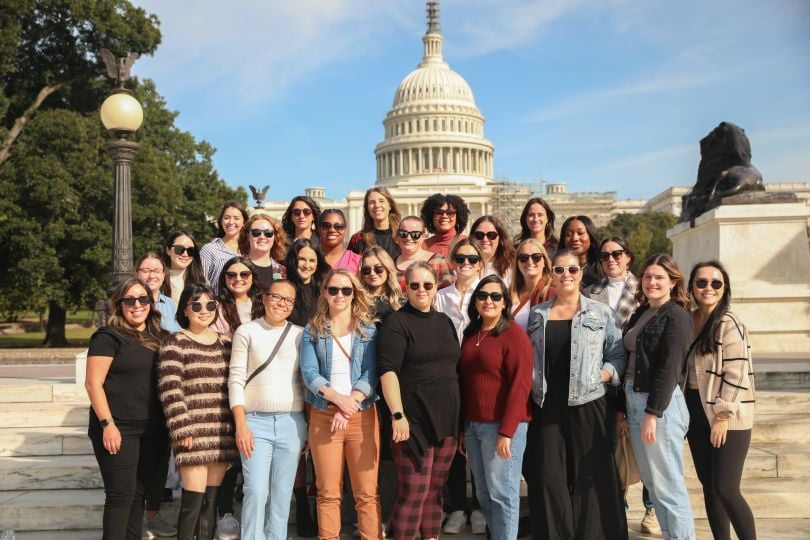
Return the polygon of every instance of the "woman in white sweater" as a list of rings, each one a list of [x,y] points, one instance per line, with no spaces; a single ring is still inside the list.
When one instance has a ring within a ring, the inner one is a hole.
[[[234,334],[229,374],[229,398],[235,421],[237,445],[241,454],[244,479],[244,497],[242,511],[242,537],[253,539],[287,539],[287,523],[297,464],[306,439],[306,423],[304,413],[304,397],[299,365],[299,347],[303,329],[287,321],[295,300],[295,288],[286,280],[276,280],[263,293],[265,316],[240,326]]]

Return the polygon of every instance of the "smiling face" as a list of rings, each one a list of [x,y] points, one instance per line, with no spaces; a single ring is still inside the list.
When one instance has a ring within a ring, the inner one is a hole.
[[[432,273],[426,269],[422,268],[416,268],[409,273],[408,278],[407,297],[410,304],[416,309],[423,312],[429,312],[436,293],[436,286],[435,279]],[[428,284],[426,288],[425,284]]]
[[[388,277],[388,272],[377,257],[373,255],[369,255],[363,258],[360,270],[361,270],[361,278],[364,282],[372,294],[376,293],[384,284]],[[371,270],[368,274],[366,269]],[[376,272],[381,271],[381,273]]]
[[[526,224],[533,237],[545,234],[545,228],[548,222],[548,217],[545,209],[540,203],[533,203],[529,208],[526,217]]]
[[[615,242],[610,241],[604,243],[600,251],[600,259],[603,271],[608,277],[616,279],[619,278],[626,278],[627,276],[630,259],[622,246]],[[607,254],[611,254],[607,260],[603,259]],[[617,253],[618,258],[614,257],[612,253]]]
[[[444,234],[454,230],[457,222],[456,209],[446,203],[434,210],[433,219],[433,224],[437,234]]]
[[[522,275],[528,280],[530,280],[542,275],[545,265],[543,254],[533,243],[527,243],[520,247],[516,256],[518,261],[518,268]],[[524,263],[523,259],[526,259]]]
[[[191,332],[196,333],[204,331],[210,324],[214,322],[216,314],[216,300],[206,293],[202,293],[196,300],[191,301],[184,307],[183,312],[188,319],[189,323],[188,328]],[[199,311],[195,311],[194,308],[199,303]],[[213,309],[209,309],[213,305]]]
[[[463,281],[473,279],[479,275],[483,264],[476,249],[469,245],[464,245],[456,249],[455,255],[451,259],[451,268],[455,271],[457,278]],[[470,261],[469,256],[480,259],[474,263]],[[463,256],[463,261],[461,260]]]
[[[586,256],[591,244],[590,237],[584,223],[578,220],[572,220],[569,224],[565,231],[564,238],[564,245],[570,250],[577,254],[581,258]]]
[[[723,274],[718,268],[711,266],[705,266],[697,270],[691,288],[692,295],[699,307],[709,310],[714,309],[723,297],[725,293],[725,285]],[[718,290],[712,286],[712,282],[718,282],[723,285]],[[698,280],[702,286],[705,280],[705,287],[699,288],[697,284]]]
[[[369,195],[367,201],[367,211],[377,227],[382,229],[381,225],[387,221],[391,210],[391,206],[385,196],[376,191],[372,191]]]
[[[354,295],[354,290],[352,282],[347,276],[340,274],[334,274],[325,285],[325,293],[329,309],[329,313],[332,318],[351,309],[352,302]],[[336,295],[330,294],[329,288],[335,288],[339,289]],[[351,289],[352,293],[347,296],[343,294],[343,289]]]
[[[309,247],[305,247],[300,249],[297,256],[296,270],[301,281],[306,284],[309,284],[317,268],[317,256],[315,251]]]
[[[576,270],[572,273],[570,267],[579,267],[580,263],[579,259],[574,254],[566,254],[555,258],[553,261],[553,267],[563,267],[564,271],[561,275],[554,271],[552,273],[552,284],[556,287],[558,294],[572,294],[579,291],[580,284],[582,277],[582,270]]]
[[[263,303],[265,310],[265,320],[270,324],[274,326],[279,326],[287,319],[292,311],[296,294],[295,288],[290,284],[286,282],[274,282],[268,290],[263,293]]]
[[[264,219],[259,219],[252,222],[250,225],[249,237],[250,257],[255,258],[261,257],[269,253],[274,244],[275,238],[275,232],[271,223]],[[269,230],[274,235],[268,238],[264,232]],[[257,230],[262,233],[255,237],[253,232]]]
[[[641,284],[643,293],[648,300],[651,306],[655,308],[659,307],[671,299],[671,291],[676,284],[670,277],[666,270],[662,266],[656,265],[650,265],[644,271],[641,277]]]
[[[195,252],[194,243],[190,237],[181,234],[172,241],[172,245],[165,248],[171,262],[171,268],[174,270],[179,270],[186,269],[193,261],[193,253]],[[192,251],[192,254],[189,253],[189,247]],[[183,251],[179,255],[177,251]]]
[[[141,305],[140,301],[136,301],[132,307],[128,307],[124,302],[120,302],[120,308],[124,319],[129,326],[138,330],[144,330],[146,326],[146,322],[151,308],[150,302]],[[139,284],[135,284],[127,290],[123,297],[123,300],[130,299],[139,299],[151,295]]]
[[[240,262],[237,262],[228,267],[224,268],[226,287],[233,295],[237,300],[245,298],[248,294],[253,283],[252,273],[246,265]]]
[[[421,220],[411,219],[405,219],[400,223],[396,238],[396,242],[403,255],[413,255],[422,249],[422,244],[424,236],[424,228]],[[404,231],[408,233],[403,239],[398,231]],[[414,239],[411,235],[420,234],[419,239]]]
[[[473,237],[480,247],[485,259],[488,260],[492,258],[495,254],[499,245],[500,237],[496,235],[493,240],[488,237],[498,234],[495,225],[489,221],[482,221],[472,233]],[[481,235],[476,233],[484,233],[483,237],[479,238]]]
[[[345,222],[339,213],[329,213],[322,216],[319,224],[320,230],[320,243],[325,248],[330,249],[343,244],[345,235]]]
[[[154,296],[157,297],[165,279],[165,275],[164,266],[162,260],[152,257],[148,257],[141,262],[137,270],[137,277],[146,283]]]
[[[296,237],[302,232],[311,230],[314,220],[314,215],[312,210],[308,204],[299,200],[293,204],[291,216],[295,229]]]
[[[492,296],[489,296],[484,300],[479,299],[476,294],[475,305],[477,311],[482,318],[483,326],[489,328],[495,325],[502,315],[505,303],[505,294],[500,285],[495,282],[485,284],[478,292],[484,292],[489,294],[494,293],[500,294],[501,298],[497,301],[493,300]]]
[[[244,221],[242,213],[238,208],[230,207],[224,211],[220,225],[225,232],[225,239],[228,240],[235,238],[239,235],[244,224]]]

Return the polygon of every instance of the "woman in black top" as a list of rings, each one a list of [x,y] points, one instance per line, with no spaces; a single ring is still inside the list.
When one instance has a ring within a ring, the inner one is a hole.
[[[351,236],[347,249],[361,255],[367,247],[377,245],[383,248],[394,260],[401,253],[394,239],[399,226],[401,215],[393,198],[389,191],[383,187],[374,187],[367,190],[364,199],[364,215],[362,229]]]
[[[562,225],[558,248],[559,250],[566,249],[575,253],[579,258],[579,263],[583,270],[581,285],[583,289],[597,282],[601,279],[598,266],[598,262],[600,254],[600,242],[595,224],[588,216],[578,215],[569,217]]]
[[[406,270],[408,304],[388,317],[380,330],[377,364],[385,399],[390,410],[393,433],[392,453],[397,469],[399,491],[394,510],[393,526],[395,538],[415,538],[418,531],[424,539],[438,538],[443,518],[442,492],[457,445],[460,411],[460,392],[458,372],[460,349],[455,328],[447,316],[432,309],[437,277],[432,265],[417,261]]]
[[[90,340],[85,384],[91,403],[88,432],[104,483],[105,501],[103,520],[103,539],[141,539],[145,491],[149,481],[158,469],[160,458],[168,443],[168,435],[157,391],[157,357],[163,334],[160,325],[160,314],[153,306],[153,298],[146,284],[141,279],[131,278],[116,286],[110,301],[113,310],[107,326],[96,331]]]

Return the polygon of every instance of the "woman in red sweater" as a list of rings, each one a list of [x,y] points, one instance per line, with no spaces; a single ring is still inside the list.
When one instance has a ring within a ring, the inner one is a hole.
[[[519,517],[521,465],[526,444],[527,427],[530,417],[529,400],[532,376],[532,345],[523,329],[510,320],[511,300],[507,287],[499,277],[491,275],[481,280],[475,289],[468,310],[471,323],[465,329],[461,350],[460,369],[462,381],[462,407],[465,424],[465,444],[475,480],[477,496],[493,539],[506,540],[517,538]]]

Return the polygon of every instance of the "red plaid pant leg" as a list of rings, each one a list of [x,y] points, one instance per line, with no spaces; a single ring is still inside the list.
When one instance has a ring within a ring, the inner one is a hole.
[[[421,469],[417,469],[415,457],[407,443],[396,443],[392,445],[392,453],[397,472],[399,490],[393,513],[393,521],[394,535],[397,540],[408,540],[416,538],[418,531],[422,538],[437,538],[440,532],[443,515],[443,488],[446,483],[452,461],[457,448],[457,440],[453,437],[447,437],[438,445],[429,447],[423,457]]]

